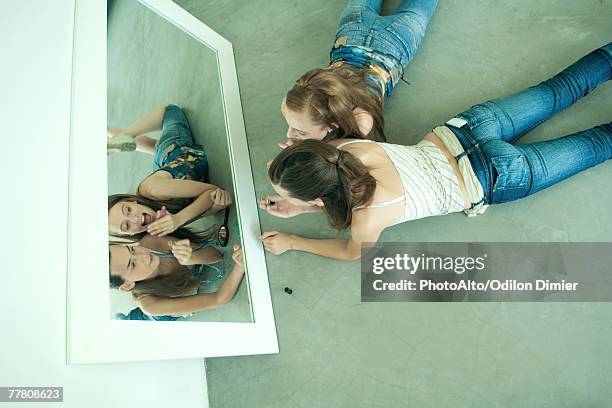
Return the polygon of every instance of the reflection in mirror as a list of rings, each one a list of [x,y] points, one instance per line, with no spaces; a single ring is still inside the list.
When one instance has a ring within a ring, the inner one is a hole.
[[[134,1],[109,1],[107,34],[108,128],[109,253],[112,315],[118,318],[136,320],[176,320],[252,322],[247,279],[243,279],[239,224],[233,198],[232,174],[216,53],[141,3]]]

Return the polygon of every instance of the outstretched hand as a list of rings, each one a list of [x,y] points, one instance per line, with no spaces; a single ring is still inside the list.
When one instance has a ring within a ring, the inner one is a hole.
[[[279,255],[291,249],[292,249],[292,239],[291,235],[282,232],[274,231],[263,232],[259,239],[263,242],[265,249],[274,254]]]
[[[258,204],[260,208],[266,210],[270,214],[277,217],[284,218],[289,218],[301,214],[305,212],[305,207],[294,205],[288,202],[284,197],[271,195],[259,199]]]

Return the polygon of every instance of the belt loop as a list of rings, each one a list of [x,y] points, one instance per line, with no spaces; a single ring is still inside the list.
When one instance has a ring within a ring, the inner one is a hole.
[[[471,147],[455,157],[456,160],[458,160],[464,156],[471,153],[478,147],[479,147],[480,142],[478,142]]]
[[[481,200],[476,203],[471,203],[471,207],[469,208],[470,210],[474,208],[474,207],[483,203],[484,203],[484,196]]]
[[[468,154],[466,151],[463,151],[463,152],[456,156],[455,159],[455,160],[459,161],[459,159]]]

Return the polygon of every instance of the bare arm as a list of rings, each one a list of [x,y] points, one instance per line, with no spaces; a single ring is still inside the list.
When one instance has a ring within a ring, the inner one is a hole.
[[[384,228],[375,221],[372,217],[368,217],[363,213],[354,218],[351,227],[351,237],[349,240],[335,239],[311,239],[275,231],[266,232],[260,237],[263,241],[265,248],[275,254],[280,254],[288,250],[296,250],[340,260],[356,260],[361,258],[361,244],[364,242],[377,242],[380,235]]]
[[[242,262],[242,252],[240,248],[235,245],[233,258],[235,262],[234,267],[217,292],[209,294],[201,294],[174,298],[157,296],[146,296],[140,299],[140,307],[146,313],[153,316],[164,315],[178,315],[191,313],[201,311],[207,309],[219,307],[228,303],[232,300],[241,282],[244,275],[244,268]]]
[[[361,250],[360,243],[352,239],[348,240],[336,239],[310,239],[291,235],[291,249],[310,253],[334,259],[343,260],[356,260],[361,258]]]
[[[216,249],[212,247],[201,248],[195,251],[190,250],[199,244],[193,243],[186,239],[180,240],[171,236],[164,236],[162,237],[150,235],[145,235],[140,241],[141,246],[158,251],[165,252],[171,250],[180,264],[187,265],[196,265],[200,264],[205,265],[217,263],[222,260],[222,254]]]
[[[148,232],[154,234],[166,234],[170,233],[179,227],[188,223],[201,215],[210,215],[230,205],[232,201],[228,193],[214,185],[192,180],[180,180],[165,177],[156,173],[143,181],[139,187],[139,193],[143,196],[153,200],[166,200],[176,198],[190,198],[197,197],[192,203],[168,219],[164,220],[165,216],[149,225]],[[166,225],[170,220],[172,225]]]

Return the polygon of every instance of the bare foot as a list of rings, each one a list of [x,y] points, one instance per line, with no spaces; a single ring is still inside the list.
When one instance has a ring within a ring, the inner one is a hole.
[[[119,152],[127,152],[136,150],[136,143],[133,136],[123,133],[121,134],[113,135],[107,142],[107,154]]]
[[[125,130],[120,128],[117,128],[107,127],[107,137],[110,138],[117,136],[123,133],[125,133]]]

